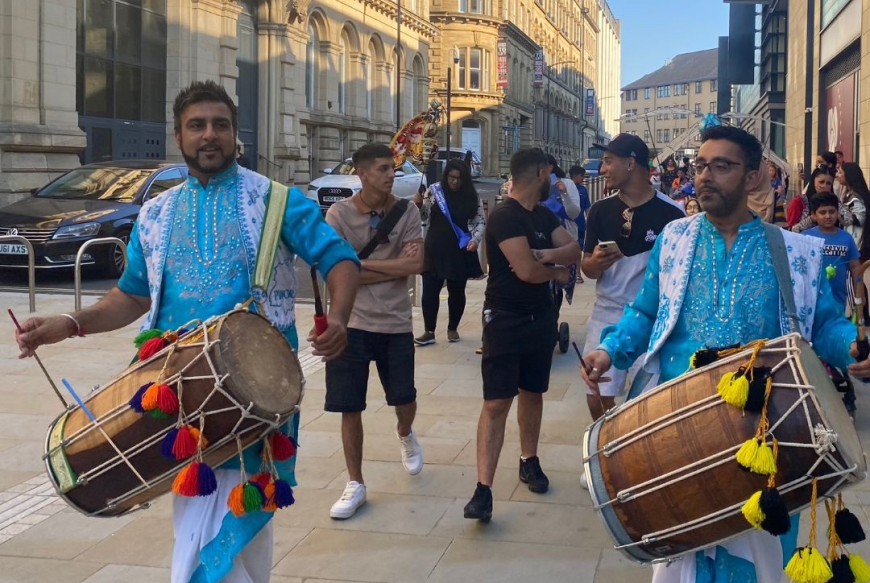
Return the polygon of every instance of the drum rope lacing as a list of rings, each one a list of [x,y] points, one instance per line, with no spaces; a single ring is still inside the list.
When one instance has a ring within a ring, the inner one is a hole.
[[[177,372],[165,379],[166,384],[176,385],[180,401],[183,381],[214,379],[214,387],[204,399],[199,409],[184,417],[191,423],[200,420],[200,417],[234,411],[242,411],[241,416],[227,436],[211,443],[202,454],[206,455],[219,449],[231,441],[253,432],[259,432],[258,439],[279,428],[290,415],[276,415],[274,422],[250,413],[253,403],[243,405],[224,388],[224,383],[230,374],[219,375],[210,353],[221,343],[219,338],[211,340],[207,332],[218,318],[211,318],[202,324],[202,331],[194,334],[182,344],[177,341],[170,346],[160,373],[161,378],[175,350],[202,350]],[[127,465],[136,475],[142,485],[106,503],[108,508],[120,501],[137,495],[176,473],[178,469],[186,464],[187,460],[149,481],[142,477],[133,464],[131,458],[158,443],[173,429],[172,425],[122,452],[103,428],[104,425],[130,412],[128,403],[122,403],[108,411],[63,440],[60,444],[46,453],[43,458],[84,438],[93,427],[100,431],[118,455],[111,458],[78,476],[78,483],[84,484],[122,464]],[[221,393],[233,406],[212,410],[203,416],[202,409],[217,393]],[[212,375],[185,376],[186,372],[204,358]],[[241,425],[252,418],[259,423],[240,430]],[[202,342],[189,342],[201,336]],[[100,515],[100,510],[87,515]],[[138,368],[152,359],[139,364]]]
[[[815,450],[819,456],[805,474],[779,487],[780,493],[784,494],[803,487],[815,480],[820,481],[839,478],[828,490],[825,495],[836,492],[857,468],[858,464],[847,467],[840,463],[831,454],[836,451],[837,433],[820,423],[813,427],[811,415],[807,401],[812,401],[818,411],[821,407],[812,392],[814,386],[798,383],[773,383],[773,387],[796,389],[799,393],[798,398],[772,425],[766,428],[764,435],[773,437],[773,432],[798,408],[802,406],[812,443],[779,442],[778,447],[808,448]],[[597,511],[620,502],[624,503],[658,491],[722,465],[733,461],[733,452],[739,449],[738,445],[617,493],[615,498],[594,506]],[[634,442],[676,422],[713,407],[711,400],[718,399],[718,394],[703,399],[635,429],[584,458],[584,463],[602,453],[608,456]],[[651,543],[663,537],[680,535],[712,524],[724,518],[741,513],[742,502],[670,528],[646,534],[639,541],[616,546],[617,550]],[[772,368],[771,375],[785,366],[790,367],[793,378],[799,379],[797,360],[800,350],[793,346],[779,348],[767,348],[764,353],[783,352],[788,356]],[[812,475],[823,462],[831,468],[830,472],[817,476]],[[676,479],[668,479],[691,468],[695,470]],[[646,490],[642,490],[655,483],[659,484]]]

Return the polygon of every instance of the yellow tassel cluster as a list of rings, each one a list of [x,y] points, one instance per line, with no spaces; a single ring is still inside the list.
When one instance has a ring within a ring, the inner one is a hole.
[[[833,573],[829,563],[820,552],[812,547],[806,547],[797,550],[794,554],[786,567],[785,572],[791,579],[797,583],[826,583],[833,577]]]
[[[738,451],[736,455],[736,460],[740,465],[754,473],[765,475],[774,475],[777,471],[776,461],[772,450],[767,444],[765,440],[753,437],[745,442]]]
[[[718,393],[725,402],[733,406],[741,408],[745,406],[749,393],[749,382],[742,370],[735,373],[725,373],[717,385],[717,389]]]
[[[856,583],[870,583],[870,567],[864,559],[858,555],[852,553],[849,558],[849,564],[855,579]]]
[[[766,516],[762,510],[760,504],[760,502],[762,491],[758,491],[750,497],[741,509],[742,512],[747,521],[755,528],[762,531],[761,523],[765,520]]]

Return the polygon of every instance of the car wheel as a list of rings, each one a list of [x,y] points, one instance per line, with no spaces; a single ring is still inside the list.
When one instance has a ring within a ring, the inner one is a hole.
[[[120,278],[123,273],[125,265],[126,245],[129,241],[130,237],[130,231],[126,230],[118,233],[116,237],[124,242],[124,246],[114,245],[104,245],[105,253],[101,262],[101,271],[106,277],[115,279]]]

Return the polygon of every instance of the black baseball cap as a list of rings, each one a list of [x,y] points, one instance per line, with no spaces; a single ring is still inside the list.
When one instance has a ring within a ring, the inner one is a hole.
[[[635,135],[625,133],[621,133],[607,144],[593,144],[593,147],[600,148],[616,156],[623,158],[633,158],[641,165],[645,167],[649,165],[649,149],[642,139]]]

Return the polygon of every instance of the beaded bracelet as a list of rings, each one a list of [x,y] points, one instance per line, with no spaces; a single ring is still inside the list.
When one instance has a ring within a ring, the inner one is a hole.
[[[70,335],[70,337],[76,336],[81,337],[85,336],[84,332],[78,320],[74,316],[70,314],[65,313],[60,315],[70,319],[74,323],[76,327],[75,332]]]

